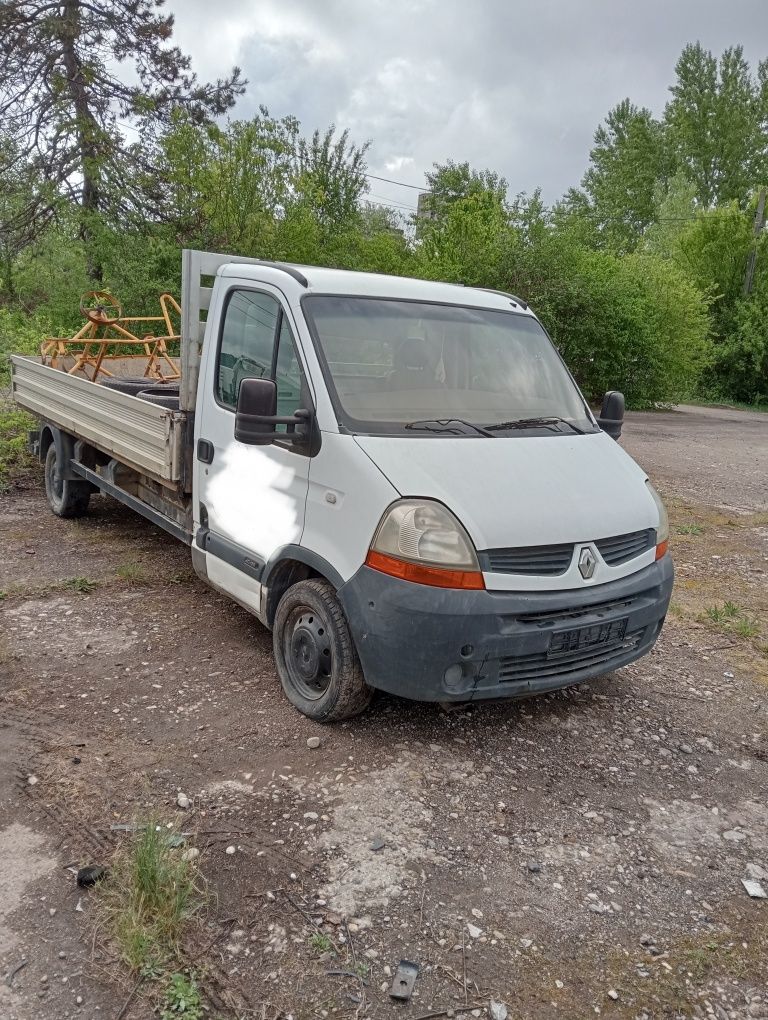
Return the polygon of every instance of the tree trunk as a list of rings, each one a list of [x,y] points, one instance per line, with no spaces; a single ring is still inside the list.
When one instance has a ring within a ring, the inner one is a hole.
[[[75,111],[76,123],[75,127],[83,182],[81,200],[80,235],[85,245],[89,276],[96,285],[102,283],[103,273],[101,263],[94,250],[94,234],[93,225],[100,206],[98,151],[99,126],[90,108],[83,68],[75,45],[80,29],[80,0],[64,0],[64,14],[59,23],[59,38],[62,48],[62,57],[66,73],[69,96]]]
[[[13,273],[13,261],[9,251],[2,251],[2,277],[0,278],[2,282],[2,288],[8,300],[14,301],[16,297],[15,287]]]

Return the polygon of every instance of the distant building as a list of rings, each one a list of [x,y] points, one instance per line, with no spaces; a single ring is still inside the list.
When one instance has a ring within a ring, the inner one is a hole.
[[[433,196],[431,192],[426,192],[418,194],[417,207],[417,220],[433,220],[437,218],[437,214],[434,208],[433,200]]]

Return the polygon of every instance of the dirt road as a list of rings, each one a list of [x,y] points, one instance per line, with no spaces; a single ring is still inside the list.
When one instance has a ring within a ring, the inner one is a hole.
[[[488,1017],[490,1000],[506,1004],[510,1018],[768,1017],[768,901],[748,897],[741,879],[768,880],[768,417],[697,409],[628,417],[624,442],[662,489],[670,507],[677,583],[667,628],[654,653],[634,666],[571,691],[533,700],[451,713],[381,697],[364,717],[345,725],[318,729],[286,705],[275,677],[268,634],[252,619],[193,579],[184,548],[101,496],[83,521],[60,522],[47,511],[36,473],[22,478],[0,501],[0,1012],[2,1018],[116,1017],[134,984],[94,917],[93,894],[77,890],[67,865],[106,862],[124,834],[109,827],[155,818],[188,833],[211,892],[206,918],[189,934],[188,956],[206,991],[212,1017],[415,1017],[465,1009]],[[421,968],[410,1003],[395,1005],[387,994],[400,958],[416,961]],[[152,1015],[147,981],[123,1014],[132,1020]],[[186,812],[175,806],[179,790],[191,799]],[[1,980],[25,961],[8,986]]]

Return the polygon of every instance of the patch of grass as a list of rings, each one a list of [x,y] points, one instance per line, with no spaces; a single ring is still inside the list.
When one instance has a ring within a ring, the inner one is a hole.
[[[18,408],[15,404],[4,401],[0,396],[0,493],[8,487],[14,471],[31,465],[33,460],[26,447],[28,433],[36,424],[30,415]]]
[[[85,577],[78,577],[65,580],[63,583],[64,588],[70,589],[76,592],[85,594],[94,590],[97,586],[98,582]]]
[[[139,582],[144,581],[146,577],[145,570],[142,564],[136,561],[129,561],[119,565],[116,569],[116,573],[118,577],[125,581],[132,582]]]
[[[100,895],[109,928],[117,944],[121,957],[133,971],[161,970],[178,957],[180,939],[186,925],[204,905],[205,897],[198,874],[191,863],[182,861],[178,851],[170,846],[166,829],[151,823],[126,847],[118,853],[108,880],[100,886]]]
[[[173,1020],[180,1016],[190,1020],[200,1020],[204,1015],[203,1003],[194,973],[190,972],[179,972],[171,974],[165,989],[160,1009],[161,1020]]]
[[[669,608],[669,612],[673,615],[677,617],[682,616],[684,611],[682,605],[674,600],[670,602]]]
[[[743,614],[743,610],[737,605],[730,601],[725,601],[721,607],[717,606],[707,607],[705,611],[707,617],[714,622],[719,623],[731,622],[740,618]]]
[[[744,616],[734,624],[734,629],[740,636],[748,638],[754,637],[758,635],[760,631],[759,626],[756,621]]]
[[[731,601],[726,601],[720,606],[712,606],[705,608],[705,617],[725,630],[745,638],[754,638],[760,633],[760,625],[755,618],[747,614],[746,610]]]
[[[768,402],[760,397],[756,402],[750,403],[724,398],[718,401],[714,400],[696,401],[701,406],[707,406],[732,408],[761,413],[768,413]]]
[[[676,527],[677,534],[682,535],[698,536],[704,534],[704,528],[696,523],[688,523]]]
[[[331,940],[327,935],[318,932],[313,934],[309,941],[309,944],[312,949],[320,955],[333,951],[333,944]]]

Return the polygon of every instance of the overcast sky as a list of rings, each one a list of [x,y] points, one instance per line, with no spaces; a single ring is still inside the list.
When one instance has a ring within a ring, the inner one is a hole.
[[[420,186],[433,162],[450,158],[499,171],[508,179],[511,194],[542,186],[546,201],[555,201],[569,186],[577,184],[586,165],[593,132],[610,107],[626,96],[659,114],[663,109],[677,56],[686,42],[698,40],[717,53],[741,41],[752,66],[768,56],[768,0],[378,0],[166,0],[176,17],[176,41],[189,54],[200,77],[216,77],[237,62],[250,82],[235,111],[236,116],[248,116],[264,103],[274,116],[296,115],[307,132],[331,124],[348,128],[356,142],[371,141],[369,172]],[[371,196],[413,207],[417,192],[371,180]]]

